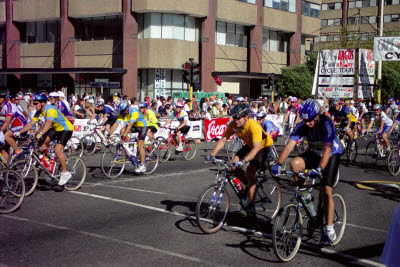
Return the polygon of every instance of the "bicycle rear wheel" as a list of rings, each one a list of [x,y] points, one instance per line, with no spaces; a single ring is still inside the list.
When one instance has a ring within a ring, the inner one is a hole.
[[[267,222],[274,220],[278,213],[281,207],[282,199],[282,193],[281,188],[278,182],[273,178],[264,178],[256,184],[258,188],[255,200],[255,210],[257,218],[258,218]]]
[[[170,143],[168,139],[163,138],[159,138],[158,151],[159,161],[162,163],[166,162],[169,160],[171,153],[170,147]]]
[[[400,153],[398,149],[393,149],[389,154],[387,159],[387,163],[388,169],[391,175],[396,176],[400,174]]]
[[[82,157],[84,150],[84,148],[83,141],[79,138],[75,136],[72,136],[68,142],[67,145],[68,148],[69,146],[69,154],[67,155],[74,155],[80,157]]]
[[[121,145],[117,145],[116,151],[114,152],[109,148],[104,152],[102,158],[101,163],[101,167],[104,174],[109,178],[115,178],[119,177],[122,173],[125,167],[126,159],[125,153]]]
[[[37,169],[33,164],[29,164],[28,160],[22,159],[14,162],[10,167],[10,169],[14,170],[20,173],[24,180],[25,186],[25,196],[27,196],[31,195],[34,191],[37,185],[38,181],[38,173]]]
[[[152,144],[154,145],[145,145],[145,161],[146,171],[142,173],[146,174],[150,174],[153,173],[156,169],[158,165],[158,149],[157,144]]]
[[[335,210],[333,227],[336,233],[336,238],[332,243],[332,245],[337,245],[341,240],[343,236],[345,229],[346,224],[347,216],[346,206],[344,200],[341,195],[337,194],[333,194],[332,196],[334,203]]]
[[[195,140],[193,139],[183,139],[184,143],[183,148],[182,155],[185,160],[191,160],[195,157],[197,150],[197,144]]]
[[[211,234],[216,232],[221,229],[226,219],[230,206],[230,198],[228,192],[225,187],[221,188],[223,184],[212,184],[205,189],[200,195],[197,202],[196,209],[196,221],[199,227],[204,233]]]
[[[378,151],[376,150],[376,146],[374,141],[370,141],[372,142],[369,142],[366,148],[365,160],[367,164],[372,164],[372,163],[376,164],[378,159]]]
[[[84,154],[87,155],[91,155],[95,152],[96,148],[96,140],[94,134],[86,134],[82,139],[82,141],[84,149]]]
[[[79,189],[85,181],[87,173],[86,166],[83,160],[77,156],[72,155],[72,156],[67,157],[67,170],[71,173],[72,177],[70,179],[64,186],[65,190],[73,191]]]
[[[356,140],[353,140],[353,142],[349,141],[348,146],[346,150],[346,154],[347,158],[350,162],[355,162],[356,158],[358,154],[358,149]]]
[[[0,173],[0,213],[9,213],[15,211],[21,204],[24,198],[25,194],[25,185],[24,181],[22,177],[19,173],[14,170],[1,170]]]
[[[302,217],[295,204],[292,203],[287,205],[281,210],[279,214],[275,219],[273,230],[273,238],[272,236],[273,249],[275,254],[281,262],[286,262],[292,260],[296,255],[301,244],[301,242],[303,227]]]

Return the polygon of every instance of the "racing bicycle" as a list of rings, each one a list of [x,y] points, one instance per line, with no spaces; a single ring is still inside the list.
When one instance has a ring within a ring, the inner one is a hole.
[[[178,142],[176,140],[177,136],[176,134],[176,130],[168,127],[159,127],[168,130],[168,138],[158,137],[157,139],[158,143],[158,147],[159,161],[162,163],[166,162],[170,159],[172,143],[176,147],[178,146]],[[195,157],[197,150],[197,142],[193,139],[186,138],[185,135],[182,135],[183,150],[180,152],[185,160],[191,160]]]
[[[14,170],[6,169],[2,169],[0,172],[0,213],[3,214],[12,212],[19,208],[21,204],[24,199],[25,193],[25,184],[23,179],[19,173]]]

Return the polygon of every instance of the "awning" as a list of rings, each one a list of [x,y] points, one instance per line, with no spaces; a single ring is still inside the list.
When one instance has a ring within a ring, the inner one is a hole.
[[[257,79],[272,79],[276,80],[280,78],[281,74],[269,73],[248,72],[235,71],[231,72],[212,72],[212,76],[215,77],[227,77],[238,78]]]
[[[128,70],[121,68],[63,68],[59,69],[49,68],[11,68],[7,69],[0,69],[0,74],[58,74],[81,73],[113,73],[126,74]]]

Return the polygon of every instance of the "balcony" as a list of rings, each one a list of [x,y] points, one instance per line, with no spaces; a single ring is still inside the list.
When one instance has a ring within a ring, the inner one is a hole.
[[[19,0],[17,1],[13,1],[13,21],[27,21],[44,20],[55,19],[60,18],[60,1],[48,0],[35,0],[33,5],[33,1],[29,0]],[[1,11],[1,6],[0,9]]]
[[[84,0],[86,1],[78,0],[68,0],[68,15],[75,18],[82,17],[89,17],[102,16],[113,15],[122,13],[122,0]]]
[[[215,48],[215,71],[242,71],[247,72],[247,48],[221,45],[217,45]]]
[[[264,7],[264,18],[263,25],[266,27],[273,29],[287,31],[292,32],[296,32],[297,24],[297,14],[295,13],[288,12],[270,8]]]
[[[98,41],[75,41],[75,68],[122,68],[122,40],[100,40]]]
[[[20,53],[20,68],[54,68],[55,50],[55,45],[57,44],[51,43],[47,43],[25,44],[25,43],[20,46],[21,55]]]
[[[320,32],[321,25],[321,21],[319,18],[315,18],[306,16],[302,16],[302,33],[309,36],[313,36],[314,37],[319,36]]]
[[[228,0],[217,0],[217,12],[216,16],[218,20],[233,22],[237,24],[250,25],[257,25],[257,5],[249,4],[244,2]]]
[[[286,52],[263,51],[264,57],[263,56],[262,72],[265,73],[273,73],[280,74],[281,72],[281,68],[287,66],[288,58],[288,56]],[[268,61],[264,60],[266,59],[270,60]]]
[[[208,0],[177,0],[173,1],[167,0],[132,0],[132,11],[140,13],[149,12],[158,12],[173,13],[193,15],[193,16],[202,17],[208,16],[209,9]]]

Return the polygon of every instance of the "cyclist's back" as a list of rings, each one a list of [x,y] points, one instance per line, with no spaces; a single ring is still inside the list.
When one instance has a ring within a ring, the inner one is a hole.
[[[51,104],[47,104],[44,109],[43,111],[37,111],[33,119],[35,121],[39,121],[39,117],[43,117],[47,120],[49,119],[53,121],[52,124],[53,129],[58,132],[61,131],[73,131],[74,129],[73,125],[72,124],[64,115],[61,111],[52,105]]]
[[[8,102],[5,102],[3,106],[0,113],[1,116],[4,117],[12,116],[11,122],[10,123],[8,127],[12,132],[19,131],[24,126],[28,123],[25,117],[21,111],[20,111],[16,105]]]

